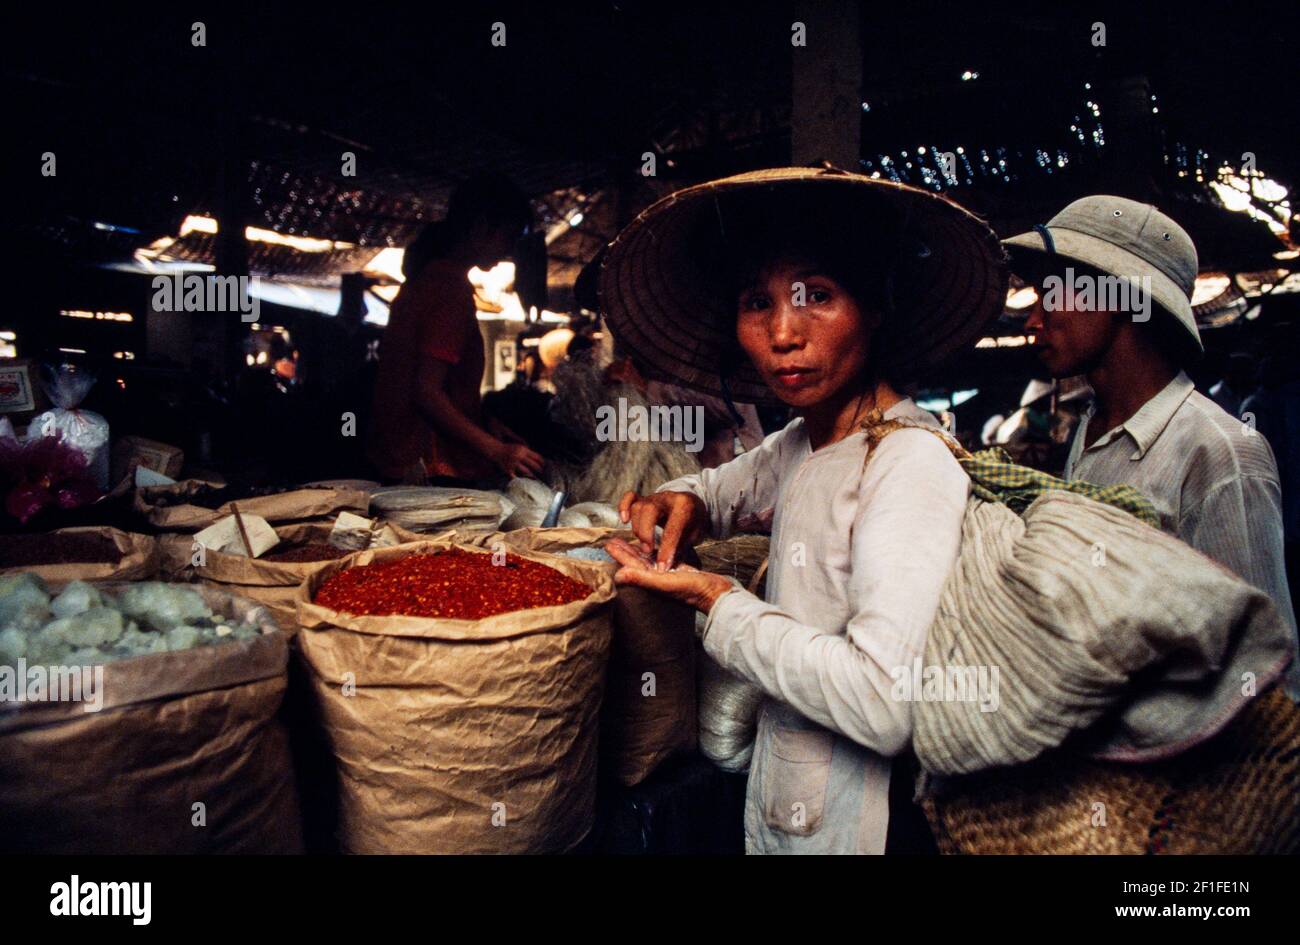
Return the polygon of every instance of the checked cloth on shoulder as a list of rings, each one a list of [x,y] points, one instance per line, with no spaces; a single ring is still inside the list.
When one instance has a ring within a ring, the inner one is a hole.
[[[1008,453],[998,446],[971,454],[946,434],[933,428],[897,419],[884,420],[878,409],[870,412],[861,423],[872,449],[887,434],[903,427],[922,429],[939,437],[949,449],[970,478],[974,496],[985,501],[1003,504],[1018,514],[1023,514],[1030,504],[1041,495],[1054,491],[1068,491],[1114,507],[1131,514],[1148,525],[1159,527],[1159,521],[1152,503],[1134,488],[1126,485],[1101,486],[1081,481],[1067,481],[1038,470],[1014,463]]]

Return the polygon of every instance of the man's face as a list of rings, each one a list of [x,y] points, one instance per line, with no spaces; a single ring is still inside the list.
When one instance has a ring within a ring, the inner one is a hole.
[[[1034,352],[1052,377],[1061,378],[1087,373],[1098,365],[1113,341],[1116,328],[1116,316],[1107,311],[1089,310],[1075,307],[1075,291],[1068,281],[1050,297],[1043,286],[1044,279],[1036,284],[1037,297],[1026,322],[1026,331],[1034,336]],[[1049,299],[1059,303],[1052,307],[1044,303]]]

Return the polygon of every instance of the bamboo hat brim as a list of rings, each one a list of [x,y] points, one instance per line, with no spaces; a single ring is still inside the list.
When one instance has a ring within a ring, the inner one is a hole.
[[[701,248],[727,243],[729,222],[741,220],[740,206],[761,210],[766,200],[808,197],[810,207],[833,205],[836,212],[854,215],[863,233],[871,233],[874,220],[881,222],[876,238],[862,247],[864,264],[878,265],[884,238],[902,250],[893,269],[893,312],[874,339],[881,365],[895,379],[909,379],[932,369],[971,345],[1004,308],[1008,279],[1006,256],[996,236],[984,221],[945,197],[917,188],[834,169],[782,168],[751,172],[686,188],[664,198],[641,213],[609,246],[599,278],[600,305],[618,342],[634,353],[646,373],[713,395],[722,394],[726,352],[735,349],[735,300],[726,298],[713,271],[717,257]],[[731,370],[726,388],[737,402],[780,403],[746,358]]]

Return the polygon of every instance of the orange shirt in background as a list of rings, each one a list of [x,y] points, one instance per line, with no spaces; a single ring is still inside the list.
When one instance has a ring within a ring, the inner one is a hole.
[[[449,365],[446,388],[449,398],[471,421],[482,423],[480,387],[486,360],[466,263],[434,258],[412,279],[405,283],[391,306],[389,320],[380,345],[380,361],[374,393],[368,456],[380,473],[390,479],[405,480],[422,459],[430,475],[472,479],[494,475],[494,465],[464,444],[440,435],[417,407],[419,369],[426,359],[436,359]]]

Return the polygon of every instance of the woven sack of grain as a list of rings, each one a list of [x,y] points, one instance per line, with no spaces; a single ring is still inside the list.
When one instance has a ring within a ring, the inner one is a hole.
[[[1210,738],[1244,707],[1251,691],[1261,691],[1280,676],[1291,656],[1290,632],[1267,596],[1187,545],[1113,507],[1071,493],[1051,492],[1037,498],[1020,517],[1001,504],[973,500],[964,519],[961,552],[945,587],[924,651],[924,669],[943,673],[944,691],[914,692],[914,750],[923,769],[936,774],[959,774],[1028,762],[1088,728],[1097,756],[1127,762],[1165,760]],[[981,673],[994,684],[987,693],[961,692]]]
[[[1288,630],[1265,595],[1182,543],[1110,507],[1073,494],[1051,493],[1034,501],[1021,518],[998,504],[973,501],[964,523],[963,548],[927,641],[925,667],[995,667],[999,678],[993,703],[954,692],[919,700],[913,717],[916,757],[933,779],[923,803],[942,850],[973,853],[1295,853],[1300,836],[1297,776],[1300,772],[1300,712],[1274,684],[1290,659]]]

